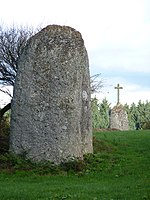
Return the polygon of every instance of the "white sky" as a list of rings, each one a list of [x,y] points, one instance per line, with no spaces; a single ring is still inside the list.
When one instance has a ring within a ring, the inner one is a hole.
[[[121,102],[129,104],[133,102],[137,103],[140,99],[143,101],[148,100],[150,101],[150,24],[150,0],[28,0],[24,1],[16,0],[0,0],[1,11],[0,12],[0,23],[9,26],[12,24],[35,26],[33,27],[41,26],[43,27],[49,24],[53,24],[68,25],[80,31],[83,37],[89,55],[91,75],[101,73],[101,77],[105,80],[103,91],[97,95],[99,99],[103,99],[106,96],[109,101],[112,105],[116,103],[116,92],[113,87],[118,83],[125,88],[121,92]],[[0,103],[6,101],[0,93]]]

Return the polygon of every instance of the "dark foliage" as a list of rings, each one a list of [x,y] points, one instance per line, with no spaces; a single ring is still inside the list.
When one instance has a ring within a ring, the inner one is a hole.
[[[9,146],[9,133],[10,129],[9,122],[9,118],[7,117],[5,117],[1,120],[0,125],[0,154],[4,154],[4,153],[8,152]]]

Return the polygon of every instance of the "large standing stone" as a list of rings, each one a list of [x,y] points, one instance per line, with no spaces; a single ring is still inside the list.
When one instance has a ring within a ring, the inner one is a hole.
[[[24,154],[28,158],[35,161],[48,160],[58,163],[65,161],[73,157],[82,158],[84,153],[89,153],[93,152],[92,143],[91,104],[90,103],[90,82],[88,57],[81,34],[72,28],[66,26],[50,25],[45,28],[31,38],[29,40],[18,62],[18,69],[12,103],[11,128],[10,143],[10,151],[16,154]]]
[[[129,128],[128,117],[127,113],[121,104],[117,104],[111,111],[110,118],[110,128],[113,129],[124,130],[128,130]]]

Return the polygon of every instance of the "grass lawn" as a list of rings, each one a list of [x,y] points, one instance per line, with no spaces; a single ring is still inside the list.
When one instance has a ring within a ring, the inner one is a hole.
[[[36,200],[40,199],[47,200],[54,200],[56,199],[61,200],[65,199],[84,200],[150,200],[150,131],[128,131],[126,132],[114,131],[112,132],[102,132],[94,133],[95,138],[94,145],[94,155],[87,155],[85,158],[86,167],[79,172],[75,173],[71,172],[54,175],[50,174],[45,175],[41,175],[32,171],[15,170],[11,172],[10,170],[1,170],[0,175],[0,200]]]

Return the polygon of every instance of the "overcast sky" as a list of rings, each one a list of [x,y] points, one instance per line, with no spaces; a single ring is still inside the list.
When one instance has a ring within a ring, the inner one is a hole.
[[[57,24],[70,26],[80,31],[84,39],[86,48],[88,52],[90,64],[90,69],[91,75],[101,73],[101,77],[104,83],[104,87],[101,93],[97,94],[97,96],[101,101],[105,96],[111,104],[115,104],[117,100],[117,96],[114,87],[119,83],[124,88],[121,92],[121,103],[126,103],[130,104],[133,102],[137,103],[140,99],[143,101],[150,100],[150,0],[28,0],[24,1],[16,0],[1,0],[0,3],[1,8],[0,15],[0,23],[9,27],[12,24],[23,25],[27,25],[35,27],[41,26],[43,27],[49,24]],[[4,102],[2,94],[0,92],[0,103]]]

